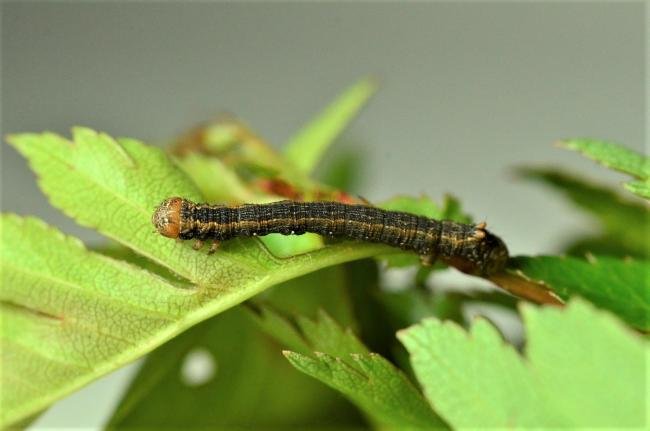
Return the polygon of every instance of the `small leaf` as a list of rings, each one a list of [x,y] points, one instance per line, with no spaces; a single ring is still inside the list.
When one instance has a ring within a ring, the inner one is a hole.
[[[412,196],[402,195],[400,196],[396,196],[386,201],[380,203],[378,206],[384,209],[392,211],[402,211],[430,218],[441,219],[445,213],[445,209],[439,206],[430,198],[426,196],[414,197]]]
[[[586,139],[571,139],[558,142],[559,146],[579,152],[591,159],[613,169],[644,179],[650,177],[650,160],[647,158],[621,145],[609,142]]]
[[[225,166],[221,160],[213,157],[203,156],[195,153],[191,153],[184,157],[177,159],[177,162],[183,170],[194,182],[201,191],[207,202],[214,203],[249,203],[256,202],[258,198],[243,182],[232,170]]]
[[[650,270],[650,262],[590,256],[588,260],[569,257],[544,256],[532,257],[518,256],[511,260],[508,271],[524,278],[542,282],[564,299],[578,295],[587,299],[599,307],[612,311],[628,323],[640,329],[650,330],[650,297],[647,289]]]
[[[355,117],[376,89],[376,83],[370,79],[363,79],[340,96],[318,116],[292,137],[286,145],[284,151],[286,158],[302,172],[309,175],[314,169],[327,149],[334,140]]]
[[[339,357],[346,357],[352,353],[368,353],[367,349],[350,330],[345,330],[334,321],[327,313],[322,310],[318,313],[318,318],[314,320],[298,315],[294,323],[287,317],[282,316],[270,306],[260,304],[258,312],[253,316],[261,329],[293,349],[306,352],[317,351],[323,351]]]
[[[580,152],[587,157],[607,167],[632,175],[642,181],[636,181],[630,182],[625,185],[627,189],[640,196],[647,198],[650,193],[650,158],[637,153],[618,144],[602,141],[586,139],[571,139],[558,142],[558,146]]]
[[[171,148],[171,152],[182,160],[186,157],[195,156],[213,158],[217,158],[224,167],[232,171],[225,180],[229,182],[234,182],[233,176],[245,183],[263,178],[276,180],[281,179],[294,186],[308,189],[316,187],[316,183],[290,163],[267,142],[241,121],[231,116],[225,116],[213,121],[208,122],[192,129],[183,135]],[[211,193],[219,191],[207,184],[200,183],[199,186]],[[204,173],[207,167],[200,163],[198,175],[190,175],[196,178]],[[222,168],[219,166],[212,166],[209,170]],[[190,167],[195,161],[190,161]],[[201,178],[202,181],[210,178]]]
[[[526,168],[518,170],[519,175],[529,180],[538,181],[563,193],[571,202],[591,215],[600,222],[603,236],[607,243],[598,247],[602,250],[606,247],[612,249],[619,248],[619,253],[628,250],[626,254],[640,256],[648,256],[648,229],[650,229],[650,215],[646,207],[639,203],[625,199],[619,194],[609,188],[599,185],[590,183],[582,179],[554,169]],[[584,238],[579,241],[584,242],[588,240]]]
[[[400,371],[378,354],[353,354],[345,361],[324,353],[317,353],[314,358],[285,350],[284,354],[293,366],[304,373],[320,380],[341,392],[362,409],[379,427],[404,430],[439,429],[447,429],[447,426],[433,412],[416,389]]]
[[[528,334],[525,359],[513,347],[506,344],[493,326],[483,319],[476,320],[469,334],[454,324],[429,319],[397,334],[410,353],[412,365],[429,401],[454,428],[544,428],[643,427],[646,419],[646,360],[649,350],[647,344],[626,329],[610,315],[594,310],[591,306],[576,300],[563,309],[554,307],[538,308],[524,304],[523,313]]]
[[[323,172],[319,177],[323,183],[338,190],[343,190],[349,193],[354,193],[360,189],[360,185],[364,177],[364,166],[367,158],[364,152],[358,149],[350,149],[337,153],[323,168]]]
[[[294,324],[268,307],[263,306],[255,318],[261,328],[281,341],[304,354],[286,351],[285,355],[296,368],[340,391],[361,409],[376,423],[392,427],[421,427],[430,428],[443,426],[417,391],[403,374],[382,357],[369,351],[350,330],[343,329],[326,313],[321,311],[315,321],[298,315]],[[315,358],[306,355],[313,351],[317,352]]]

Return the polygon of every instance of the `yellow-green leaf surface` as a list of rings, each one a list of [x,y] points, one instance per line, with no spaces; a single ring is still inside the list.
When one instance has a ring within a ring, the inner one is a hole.
[[[561,141],[557,144],[565,148],[580,152],[587,157],[605,166],[634,176],[638,180],[625,183],[625,186],[629,191],[650,200],[650,159],[646,156],[639,154],[621,145],[609,142],[586,139],[570,139]]]
[[[319,115],[308,124],[286,144],[284,153],[287,159],[301,171],[307,174],[311,173],[331,143],[356,116],[361,109],[376,90],[376,85],[373,79],[364,79],[350,88],[341,95]]]
[[[529,280],[542,282],[564,299],[578,295],[587,299],[599,307],[612,311],[633,326],[645,330],[650,330],[650,262],[641,260],[623,259],[590,256],[586,259],[552,256],[539,256],[533,257],[519,256],[512,258],[508,266],[508,271]]]
[[[88,129],[76,128],[71,141],[52,133],[13,135],[9,140],[29,161],[38,178],[39,184],[54,205],[83,225],[91,227],[171,271],[179,278],[173,285],[149,273],[84,250],[81,245],[38,222],[11,217],[4,218],[2,230],[2,304],[3,370],[3,424],[17,421],[44,408],[52,402],[97,377],[132,361],[183,330],[280,282],[330,265],[387,252],[386,246],[360,243],[342,242],[315,251],[284,259],[275,258],[257,239],[242,239],[226,242],[214,256],[192,250],[191,245],[165,238],[154,232],[150,219],[155,206],[167,196],[180,196],[199,201],[203,200],[195,185],[170,160],[162,151],[131,139],[116,140]],[[96,320],[72,326],[64,316],[80,314]],[[140,297],[142,308],[130,305]],[[107,286],[98,285],[100,278]]]
[[[319,380],[342,393],[363,411],[368,418],[381,429],[393,429],[398,430],[447,429],[446,424],[438,418],[419,392],[402,372],[379,354],[369,352],[350,330],[343,329],[325,313],[321,313],[316,321],[297,316],[297,327],[292,327],[287,321],[266,307],[258,319],[263,328],[273,335],[303,352],[285,351],[284,354],[292,365],[302,372]]]
[[[523,306],[523,315],[527,333],[527,341],[524,356],[505,343],[495,328],[482,318],[474,322],[469,332],[452,323],[429,319],[397,334],[410,353],[412,365],[429,401],[440,415],[455,428],[503,428],[516,429],[549,428],[582,429],[600,427],[624,428],[628,427],[647,428],[647,359],[650,352],[646,342],[626,328],[614,317],[580,301],[573,301],[566,308]]]
[[[57,399],[90,381],[140,356],[187,326],[190,320],[198,320],[191,312],[200,308],[202,300],[196,289],[186,286],[175,286],[158,276],[134,266],[86,250],[80,242],[64,235],[36,219],[5,215],[2,219],[2,286],[0,293],[2,360],[1,388],[2,425],[10,424],[41,410]]]

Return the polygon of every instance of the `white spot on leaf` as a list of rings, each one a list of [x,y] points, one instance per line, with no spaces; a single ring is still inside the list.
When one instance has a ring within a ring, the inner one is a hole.
[[[189,386],[200,386],[210,381],[215,376],[217,369],[217,364],[213,355],[206,349],[199,348],[189,352],[184,359],[180,372],[180,377],[183,383]]]

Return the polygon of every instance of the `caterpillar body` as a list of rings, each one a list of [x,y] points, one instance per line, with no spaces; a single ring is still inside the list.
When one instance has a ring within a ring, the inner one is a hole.
[[[485,229],[485,223],[475,224],[465,224],[445,220],[441,221],[403,212],[391,211],[367,205],[347,204],[336,202],[314,202],[282,201],[265,204],[246,204],[235,206],[197,204],[180,197],[172,197],[163,201],[154,212],[152,222],[160,234],[169,238],[206,240],[223,241],[236,237],[262,236],[273,233],[302,235],[308,231],[330,237],[340,237],[385,244],[417,253],[424,264],[430,264],[439,258],[465,272],[486,276],[502,271],[508,259],[508,250],[500,238]]]

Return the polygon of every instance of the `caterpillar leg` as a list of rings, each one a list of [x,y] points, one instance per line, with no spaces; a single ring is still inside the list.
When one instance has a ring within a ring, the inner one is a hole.
[[[435,261],[436,260],[434,256],[430,255],[419,255],[420,259],[421,265],[425,267],[432,266]]]
[[[193,249],[198,251],[199,250],[203,247],[205,241],[197,239],[193,244],[192,247]]]
[[[220,246],[220,242],[216,240],[213,240],[208,251],[208,254],[213,254],[219,247]]]

